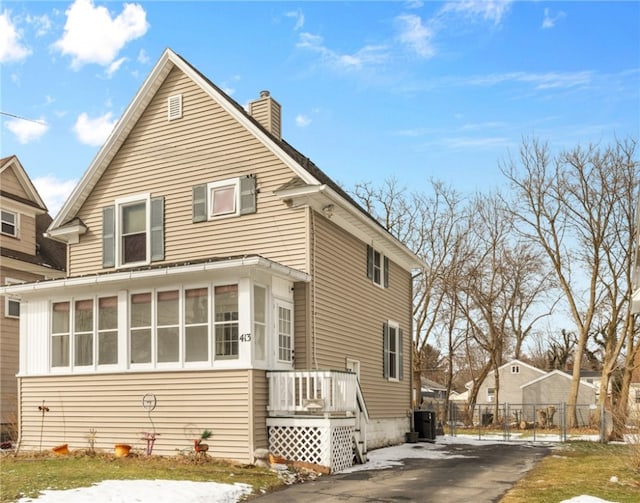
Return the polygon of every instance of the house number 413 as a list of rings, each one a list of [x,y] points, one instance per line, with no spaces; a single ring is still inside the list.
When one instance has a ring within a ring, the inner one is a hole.
[[[244,333],[239,336],[239,340],[242,342],[250,342],[252,338],[251,334],[249,333]]]

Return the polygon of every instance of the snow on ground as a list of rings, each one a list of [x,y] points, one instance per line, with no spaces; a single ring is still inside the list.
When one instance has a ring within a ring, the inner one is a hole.
[[[86,488],[79,488],[67,490],[46,490],[37,498],[21,498],[18,503],[157,503],[170,503],[186,501],[190,503],[237,503],[252,491],[251,486],[244,484],[225,484],[210,482],[176,481],[164,480],[107,480]],[[365,465],[358,465],[343,471],[345,473],[361,470],[383,469],[402,465],[402,459],[439,459],[445,457],[464,457],[460,455],[452,455],[442,451],[443,445],[458,444],[487,444],[486,436],[481,440],[463,436],[439,436],[436,443],[405,444],[374,450],[368,453],[369,462]],[[591,496],[583,495],[566,500],[560,503],[614,503]],[[501,444],[505,442],[499,438]]]

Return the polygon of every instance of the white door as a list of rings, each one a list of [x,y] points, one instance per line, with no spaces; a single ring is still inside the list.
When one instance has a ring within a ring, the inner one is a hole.
[[[276,361],[279,363],[288,363],[293,365],[294,359],[294,343],[293,320],[293,307],[291,303],[280,301],[276,301],[275,306],[275,314],[274,318],[275,324],[275,331]]]

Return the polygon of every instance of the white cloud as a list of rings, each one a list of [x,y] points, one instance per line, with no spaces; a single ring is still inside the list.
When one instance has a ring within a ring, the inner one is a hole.
[[[66,180],[61,180],[50,174],[34,178],[33,182],[38,192],[44,201],[51,215],[55,216],[78,182],[74,179]]]
[[[564,73],[556,72],[537,73],[515,72],[474,77],[466,80],[465,83],[473,85],[494,85],[506,82],[520,82],[533,84],[537,90],[546,89],[583,87],[591,83],[593,79],[593,73],[589,71],[582,71],[580,72],[568,72]]]
[[[340,54],[326,47],[323,38],[320,36],[305,32],[301,32],[299,36],[297,47],[307,49],[320,55],[323,62],[328,65],[336,68],[345,69],[359,69],[365,66],[374,65],[382,63],[388,59],[387,47],[383,45],[367,45],[352,54]]]
[[[117,119],[112,119],[112,112],[107,113],[99,117],[91,119],[86,113],[80,114],[73,128],[79,141],[84,144],[95,146],[101,146],[106,140],[113,129]]]
[[[147,53],[144,49],[140,49],[137,59],[139,63],[145,64],[149,63],[150,59],[149,55]]]
[[[0,63],[6,63],[19,61],[30,55],[32,51],[21,42],[22,35],[11,21],[9,15],[9,11],[5,9],[0,16]]]
[[[508,11],[513,0],[454,0],[448,2],[442,7],[441,12],[446,13],[450,12],[464,15],[470,17],[480,17],[485,20],[489,21],[493,21],[495,25],[499,25]]]
[[[45,35],[50,31],[51,27],[51,21],[48,16],[46,14],[39,16],[27,16],[26,21],[30,24],[35,28],[37,37],[41,37]]]
[[[296,116],[295,121],[296,125],[299,127],[307,127],[312,122],[311,118],[305,115],[301,114],[300,114]]]
[[[76,0],[66,11],[67,19],[62,38],[54,43],[54,48],[60,50],[63,54],[72,56],[72,68],[77,69],[86,63],[96,63],[107,67],[114,61],[125,44],[144,35],[149,27],[144,9],[138,4],[125,4],[122,12],[113,19],[105,6],[94,7],[93,0]]]
[[[431,40],[434,34],[433,31],[422,23],[422,19],[416,15],[407,15],[396,16],[396,22],[400,28],[400,32],[398,36],[401,43],[407,46],[420,56],[425,58],[429,58],[433,56],[435,52],[431,44]]]
[[[297,31],[301,29],[304,25],[305,17],[304,19],[304,15],[301,10],[297,10],[295,11],[290,11],[286,13],[285,12],[285,16],[295,19],[295,21],[294,30]]]
[[[19,143],[23,144],[27,144],[34,140],[36,140],[43,136],[48,131],[49,126],[42,117],[36,121],[17,118],[13,118],[6,121],[6,127],[16,136]]]
[[[115,61],[110,64],[106,71],[107,75],[110,79],[113,75],[127,59],[126,57],[123,57]]]
[[[548,8],[544,8],[544,17],[541,28],[544,29],[549,29],[554,27],[557,21],[559,21],[567,15],[562,11],[560,11],[554,16],[551,15],[551,10]]]

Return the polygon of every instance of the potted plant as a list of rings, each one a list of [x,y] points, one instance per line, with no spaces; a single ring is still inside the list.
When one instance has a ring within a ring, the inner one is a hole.
[[[131,449],[131,445],[127,444],[115,444],[114,449],[115,447],[115,456],[118,457],[124,457],[128,456]]]

